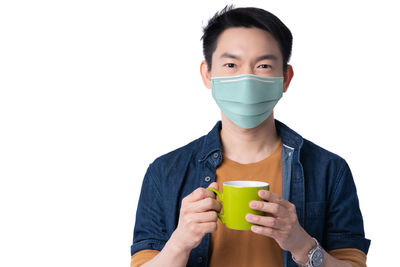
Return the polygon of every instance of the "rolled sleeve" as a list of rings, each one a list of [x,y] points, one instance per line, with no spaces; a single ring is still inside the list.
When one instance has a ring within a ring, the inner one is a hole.
[[[355,185],[350,169],[346,162],[343,160],[335,181],[336,184],[331,194],[329,201],[329,206],[327,220],[327,230],[325,233],[325,246],[326,250],[331,250],[343,248],[356,248],[367,254],[371,241],[365,238],[362,214],[361,213]]]
[[[366,267],[366,263],[367,257],[363,252],[357,249],[351,248],[344,248],[342,249],[338,249],[330,251],[328,251],[329,254],[337,259],[344,261],[351,264],[354,267]]]
[[[147,262],[151,260],[158,255],[159,251],[155,250],[149,250],[145,249],[145,250],[138,251],[138,252],[131,256],[131,263],[130,267],[137,267],[142,265]]]

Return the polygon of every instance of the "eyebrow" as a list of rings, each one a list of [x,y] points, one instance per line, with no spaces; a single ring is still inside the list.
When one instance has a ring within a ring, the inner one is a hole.
[[[257,63],[258,61],[267,59],[268,60],[277,60],[277,56],[276,56],[272,54],[267,54],[260,56],[256,58]],[[229,53],[224,53],[219,57],[222,58],[226,58],[239,59],[241,58],[237,56]]]

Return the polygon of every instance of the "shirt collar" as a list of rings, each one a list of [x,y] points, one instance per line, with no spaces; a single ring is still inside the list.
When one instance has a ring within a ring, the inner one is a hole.
[[[221,152],[221,147],[220,136],[219,134],[222,127],[222,125],[221,121],[218,121],[209,133],[205,136],[205,140],[202,147],[199,161],[202,161],[209,157],[212,154],[217,152],[220,156]]]
[[[218,121],[209,133],[205,136],[205,140],[201,149],[200,157],[199,161],[203,161],[217,152],[220,157],[221,151],[221,147],[220,134],[219,134],[222,127],[221,121]],[[293,149],[301,149],[303,142],[303,138],[297,133],[281,122],[275,119],[275,123],[278,135],[281,137],[283,145],[287,146]]]
[[[303,140],[302,136],[281,122],[275,119],[275,123],[278,135],[281,137],[283,145],[287,146],[294,149],[301,149],[301,148],[303,144]]]

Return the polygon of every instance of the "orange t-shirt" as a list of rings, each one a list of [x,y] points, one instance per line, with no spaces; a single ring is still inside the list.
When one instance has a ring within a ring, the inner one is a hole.
[[[283,259],[282,250],[274,239],[256,234],[250,231],[244,231],[234,230],[227,228],[218,219],[218,227],[216,232],[211,234],[209,267],[232,266],[238,267],[243,266],[249,267],[268,266],[274,267],[279,266],[283,266]],[[216,180],[221,191],[224,182],[234,180],[248,180],[263,181],[270,184],[270,191],[282,195],[282,141],[272,154],[259,162],[247,164],[241,164],[224,157],[222,162],[216,172]],[[352,247],[328,251],[331,255],[338,259],[344,260],[350,263],[355,267],[366,267],[366,255],[361,251]],[[143,250],[134,254],[131,259],[131,267],[135,267],[139,266],[155,257],[160,252],[153,250]]]
[[[283,261],[282,250],[274,239],[247,231],[233,230],[228,228],[218,220],[217,225],[217,231],[211,234],[211,242],[210,244],[211,254],[209,266],[214,267],[227,266],[246,267],[250,266],[255,267],[269,267],[283,266]],[[216,172],[216,180],[221,191],[224,183],[228,181],[237,180],[262,181],[270,184],[270,191],[282,195],[282,149],[281,141],[274,152],[266,158],[258,162],[247,164],[241,164],[224,157],[222,162]]]

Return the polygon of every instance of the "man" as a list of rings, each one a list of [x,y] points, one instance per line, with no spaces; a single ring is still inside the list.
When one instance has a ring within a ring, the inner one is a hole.
[[[149,167],[144,179],[138,206],[132,247],[132,266],[334,266],[366,266],[366,257],[370,241],[364,237],[363,223],[355,187],[349,167],[342,158],[321,148],[302,137],[282,123],[274,119],[273,108],[288,87],[293,76],[293,68],[288,63],[291,54],[292,36],[288,28],[274,15],[262,9],[226,7],[212,18],[204,29],[203,48],[205,59],[201,64],[200,69],[205,86],[211,89],[213,97],[221,110],[221,119],[208,134],[155,160]],[[221,204],[207,187],[222,188],[223,183],[231,180],[256,180],[270,183],[270,191],[260,190],[259,195],[264,201],[253,201],[249,204],[252,209],[265,212],[266,216],[247,215],[246,220],[253,224],[250,232],[227,229],[216,217],[221,208]]]

